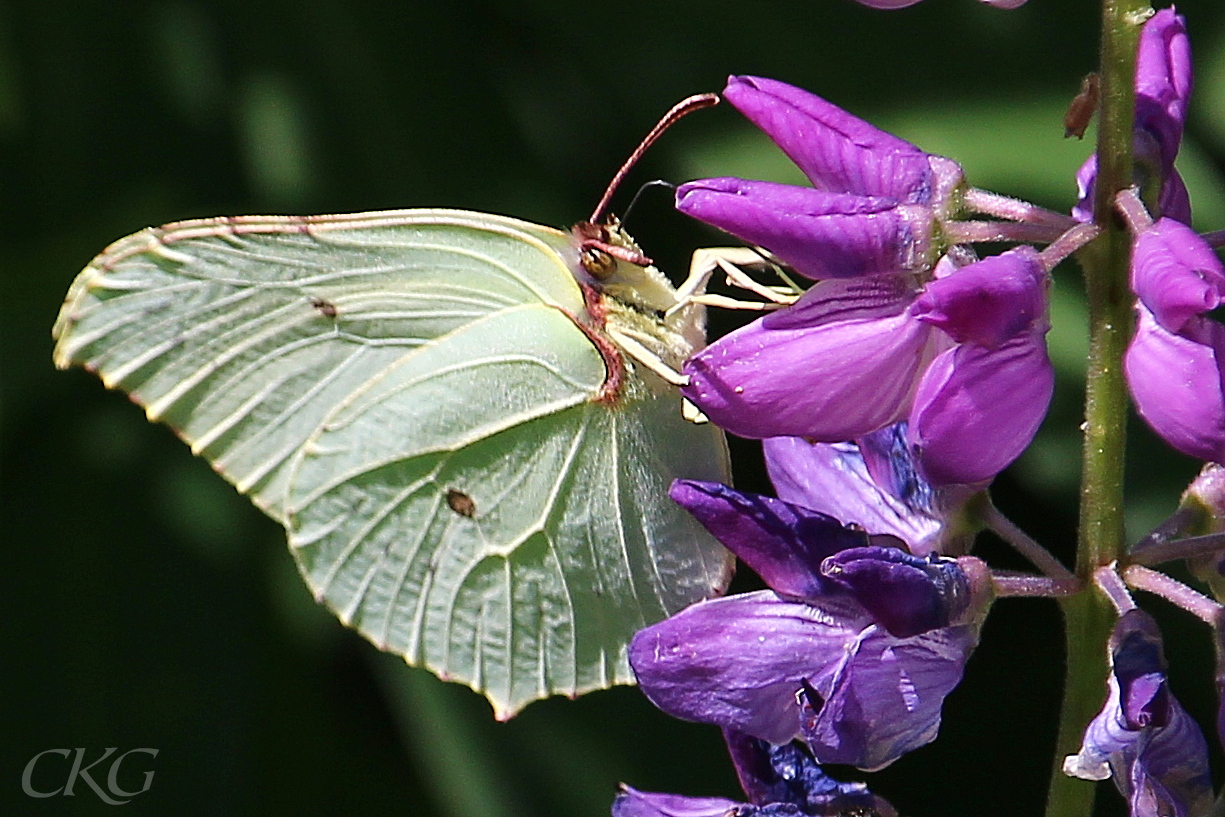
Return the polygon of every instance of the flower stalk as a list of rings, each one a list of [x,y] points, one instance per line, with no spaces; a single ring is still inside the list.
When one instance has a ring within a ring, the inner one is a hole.
[[[1140,30],[1149,8],[1142,0],[1102,0],[1101,93],[1097,153],[1099,163],[1094,205],[1095,220],[1104,232],[1076,255],[1083,268],[1090,316],[1090,347],[1087,377],[1077,574],[1086,582],[1095,569],[1117,560],[1124,550],[1123,499],[1125,432],[1128,400],[1122,361],[1130,335],[1132,299],[1128,286],[1131,235],[1112,205],[1116,193],[1132,185],[1133,167],[1132,156],[1135,64]],[[1109,669],[1102,646],[1107,640],[1116,615],[1107,599],[1096,592],[1083,592],[1062,601],[1067,637],[1067,675],[1046,817],[1070,817],[1092,813],[1095,785],[1068,777],[1060,772],[1063,757],[1075,752],[1086,725],[1101,705],[1103,685]]]

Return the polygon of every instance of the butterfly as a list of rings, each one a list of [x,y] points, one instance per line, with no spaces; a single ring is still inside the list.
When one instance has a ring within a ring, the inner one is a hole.
[[[702,344],[702,306],[685,306],[660,272],[607,254],[638,252],[615,225],[577,236],[515,219],[465,211],[419,209],[317,217],[253,217],[194,220],[145,230],[116,243],[89,264],[72,285],[55,327],[57,366],[84,366],[144,407],[149,419],[167,424],[216,470],[286,528],[290,548],[314,596],[379,647],[485,693],[502,719],[534,699],[632,682],[625,647],[634,631],[694,601],[721,592],[731,574],[727,552],[665,494],[674,477],[727,481],[727,456],[720,431],[682,419],[680,399],[665,374]]]
[[[185,221],[145,230],[118,241],[91,262],[72,284],[54,328],[56,366],[83,366],[143,406],[149,419],[168,425],[219,473],[286,529],[290,550],[314,596],[375,645],[485,694],[502,720],[536,699],[633,682],[626,649],[634,632],[697,600],[720,594],[731,576],[731,556],[666,494],[673,478],[729,482],[726,446],[720,430],[684,419],[674,370],[704,343],[704,306],[670,284],[611,217],[583,221],[569,233],[512,218],[460,210],[410,209],[345,215],[228,217]]]

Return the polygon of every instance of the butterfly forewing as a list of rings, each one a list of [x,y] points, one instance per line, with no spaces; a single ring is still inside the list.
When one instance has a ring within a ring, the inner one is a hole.
[[[492,312],[525,303],[549,303],[578,312],[583,298],[556,249],[539,238],[546,228],[525,232],[512,220],[455,211],[423,210],[312,218],[259,218],[204,220],[144,231],[121,241],[93,262],[77,279],[56,325],[58,366],[79,364],[97,372],[108,386],[128,392],[154,420],[166,422],[235,485],[277,520],[282,520],[287,470],[303,443],[327,413],[385,367],[422,344]]]

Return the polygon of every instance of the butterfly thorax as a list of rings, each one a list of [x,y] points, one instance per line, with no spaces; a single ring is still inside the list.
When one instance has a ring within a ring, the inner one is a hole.
[[[626,344],[617,337],[632,339],[673,370],[679,370],[685,360],[705,345],[705,311],[699,303],[681,303],[673,285],[652,263],[613,216],[604,225],[581,222],[571,230],[578,254],[575,275],[587,293],[588,311],[595,325],[620,349]],[[666,389],[666,384],[652,376],[647,381]]]

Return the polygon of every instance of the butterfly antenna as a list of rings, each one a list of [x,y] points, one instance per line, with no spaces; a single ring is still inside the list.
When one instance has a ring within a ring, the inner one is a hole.
[[[628,223],[631,213],[635,208],[642,195],[649,189],[660,187],[666,188],[670,191],[676,191],[677,185],[673,183],[663,180],[655,180],[645,183],[639,188],[630,202],[625,208],[621,217],[622,221]]]
[[[670,127],[680,119],[693,111],[715,105],[721,100],[714,92],[691,96],[673,106],[657,123],[616,173],[588,221],[593,224],[600,224],[612,196],[625,176],[652,144]]]

